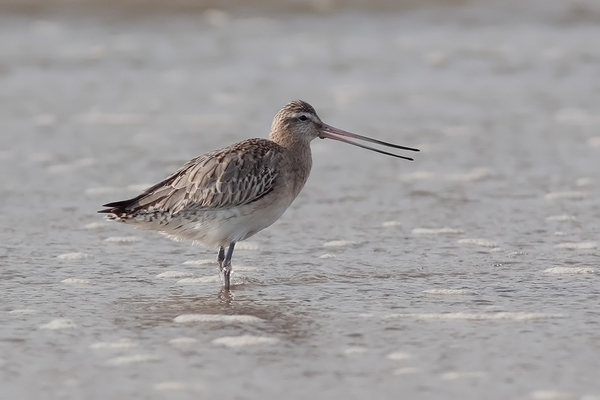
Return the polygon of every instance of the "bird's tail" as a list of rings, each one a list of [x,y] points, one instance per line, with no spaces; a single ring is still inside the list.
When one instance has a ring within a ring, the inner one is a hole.
[[[99,213],[105,213],[108,220],[123,221],[123,222],[131,217],[131,207],[138,198],[133,198],[135,199],[131,199],[120,201],[104,204],[103,207],[108,207],[97,212]]]

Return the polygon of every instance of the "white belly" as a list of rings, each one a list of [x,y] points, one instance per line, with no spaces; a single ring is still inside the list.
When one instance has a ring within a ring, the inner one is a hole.
[[[167,223],[162,225],[158,228],[152,228],[175,240],[188,239],[209,248],[227,247],[231,242],[236,242],[246,239],[274,223],[284,213],[289,205],[283,204],[277,207],[267,207],[259,208],[252,204],[229,209],[205,211],[190,211],[178,213]]]

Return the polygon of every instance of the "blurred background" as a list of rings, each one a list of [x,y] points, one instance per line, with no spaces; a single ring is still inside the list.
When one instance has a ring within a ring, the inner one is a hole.
[[[244,399],[390,399],[600,399],[600,339],[598,305],[600,301],[600,0],[434,0],[192,1],[0,0],[0,390],[2,399]],[[276,224],[235,248],[233,296],[222,296],[213,252],[105,221],[95,213],[103,203],[133,197],[195,156],[250,137],[267,137],[272,117],[285,104],[299,98],[311,103],[325,122],[345,130],[421,149],[412,164],[330,141],[313,142],[313,173],[299,198]]]

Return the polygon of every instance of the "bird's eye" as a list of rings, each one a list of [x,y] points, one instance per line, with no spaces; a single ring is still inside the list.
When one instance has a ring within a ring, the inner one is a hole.
[[[307,116],[303,115],[302,114],[299,118],[300,121],[304,121],[308,120]]]

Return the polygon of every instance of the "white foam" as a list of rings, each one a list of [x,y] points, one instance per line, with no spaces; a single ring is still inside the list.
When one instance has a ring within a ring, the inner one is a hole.
[[[493,172],[486,168],[476,168],[466,173],[454,174],[447,175],[449,180],[464,182],[474,182],[484,180],[492,176]]]
[[[106,228],[108,225],[107,223],[103,222],[95,222],[87,224],[84,227],[84,229],[91,230],[98,230]]]
[[[279,338],[261,336],[244,335],[240,336],[228,336],[219,338],[212,340],[212,344],[233,348],[252,346],[268,344],[273,344],[279,342]]]
[[[562,249],[573,249],[571,250],[580,249],[594,249],[598,247],[598,244],[595,242],[564,242],[566,243],[562,243],[555,245],[555,248]]]
[[[478,238],[468,238],[464,239],[461,239],[457,241],[457,243],[466,245],[479,246],[479,247],[494,248],[498,247],[497,243],[486,239]]]
[[[460,234],[464,233],[464,231],[447,227],[441,228],[415,228],[410,232],[414,235],[453,235]]]
[[[473,294],[475,293],[471,291],[466,289],[427,289],[429,290],[425,290],[422,292],[428,294],[441,295],[462,295]]]
[[[332,241],[324,242],[323,247],[330,248],[338,248],[352,246],[357,244],[358,243],[354,241],[340,240],[336,240]]]
[[[8,314],[33,314],[38,312],[37,310],[31,309],[16,309],[14,310],[8,311]]]
[[[229,315],[207,314],[184,314],[176,317],[173,321],[177,323],[198,322],[209,322],[234,323],[258,323],[264,320],[255,316],[247,315]]]
[[[566,236],[567,234],[565,232],[561,231],[558,231],[554,232],[554,235],[557,236]]]
[[[434,179],[438,176],[437,175],[431,172],[421,171],[417,172],[407,173],[400,175],[399,180],[403,182],[409,182],[423,180],[430,180]]]
[[[108,360],[107,364],[116,366],[140,363],[155,362],[160,360],[160,357],[152,354],[136,354],[136,355],[116,357]]]
[[[552,192],[545,195],[546,198],[552,200],[564,199],[573,200],[580,200],[586,198],[588,195],[588,193],[583,191],[564,191],[560,192]]]
[[[102,350],[107,349],[123,349],[136,347],[137,343],[129,339],[121,339],[114,342],[97,342],[90,345],[90,349],[98,349]]]
[[[236,243],[235,248],[237,250],[247,250],[252,251],[261,249],[257,242],[248,242],[242,241],[244,242],[240,242]]]
[[[595,136],[597,137],[593,137],[589,139],[588,140],[588,144],[592,147],[600,147],[600,136]]]
[[[591,178],[587,177],[580,177],[582,178],[578,178],[575,182],[575,185],[579,187],[586,187],[593,186],[595,182],[595,180]]]
[[[170,345],[177,346],[184,346],[193,344],[197,342],[197,339],[189,337],[178,337],[180,338],[175,338],[168,341]]]
[[[467,313],[458,312],[454,313],[414,313],[390,314],[384,317],[385,319],[402,318],[411,318],[419,320],[506,320],[521,321],[547,319],[564,318],[563,314],[530,313],[520,312],[505,312],[483,313]]]
[[[382,227],[398,227],[402,225],[401,222],[394,220],[390,220],[392,221],[386,221],[382,223]]]
[[[210,283],[219,282],[220,280],[220,276],[218,275],[214,275],[212,276],[207,276],[195,278],[184,278],[177,281],[178,284],[187,284],[206,283]]]
[[[367,348],[359,346],[350,346],[343,350],[344,354],[348,355],[357,354],[363,354],[367,352],[368,350]]]
[[[158,391],[184,391],[189,389],[189,387],[185,382],[177,381],[163,381],[165,382],[161,382],[154,385],[154,389]]]
[[[214,259],[204,259],[194,260],[190,260],[183,262],[183,265],[217,265],[217,261],[215,257]]]
[[[561,274],[593,274],[598,272],[596,269],[588,267],[552,267],[542,271],[546,273]]]
[[[578,219],[574,216],[570,215],[557,215],[553,216],[550,216],[546,218],[547,221],[556,222],[560,222],[575,221]]]
[[[54,320],[53,320],[46,324],[40,326],[39,328],[42,329],[53,330],[57,330],[75,328],[76,326],[74,322],[70,319],[66,318],[59,318]]]
[[[124,244],[128,244],[132,243],[137,242],[141,239],[135,236],[128,236],[118,237],[114,236],[116,237],[109,237],[105,239],[105,242],[111,243]]]
[[[485,377],[485,373],[483,372],[476,371],[470,372],[466,371],[464,372],[450,372],[444,373],[440,376],[444,380],[449,380],[470,379],[475,379]]]
[[[91,188],[85,189],[84,193],[87,195],[100,195],[112,193],[119,191],[119,189],[114,187],[95,187]]]
[[[415,367],[406,367],[402,368],[399,368],[392,371],[393,374],[396,375],[402,375],[418,373],[422,371],[421,368]]]
[[[531,398],[538,400],[574,400],[578,398],[575,394],[567,392],[556,391],[550,390],[538,390],[531,392]]]
[[[61,283],[72,285],[85,285],[90,283],[91,282],[89,279],[73,278],[67,278],[63,280],[62,279]]]
[[[71,252],[73,253],[68,253],[62,254],[57,256],[58,259],[63,260],[67,260],[71,261],[76,260],[81,260],[85,259],[90,258],[90,255],[85,253],[79,252]]]
[[[191,273],[180,271],[166,271],[157,275],[154,277],[159,278],[177,278],[190,277],[194,275]]]
[[[390,359],[391,360],[407,360],[412,358],[413,357],[409,354],[401,352],[397,351],[399,352],[394,352],[387,355],[386,358]]]
[[[336,254],[326,253],[320,256],[319,257],[319,258],[324,259],[329,259],[334,258],[337,256],[335,255]]]

